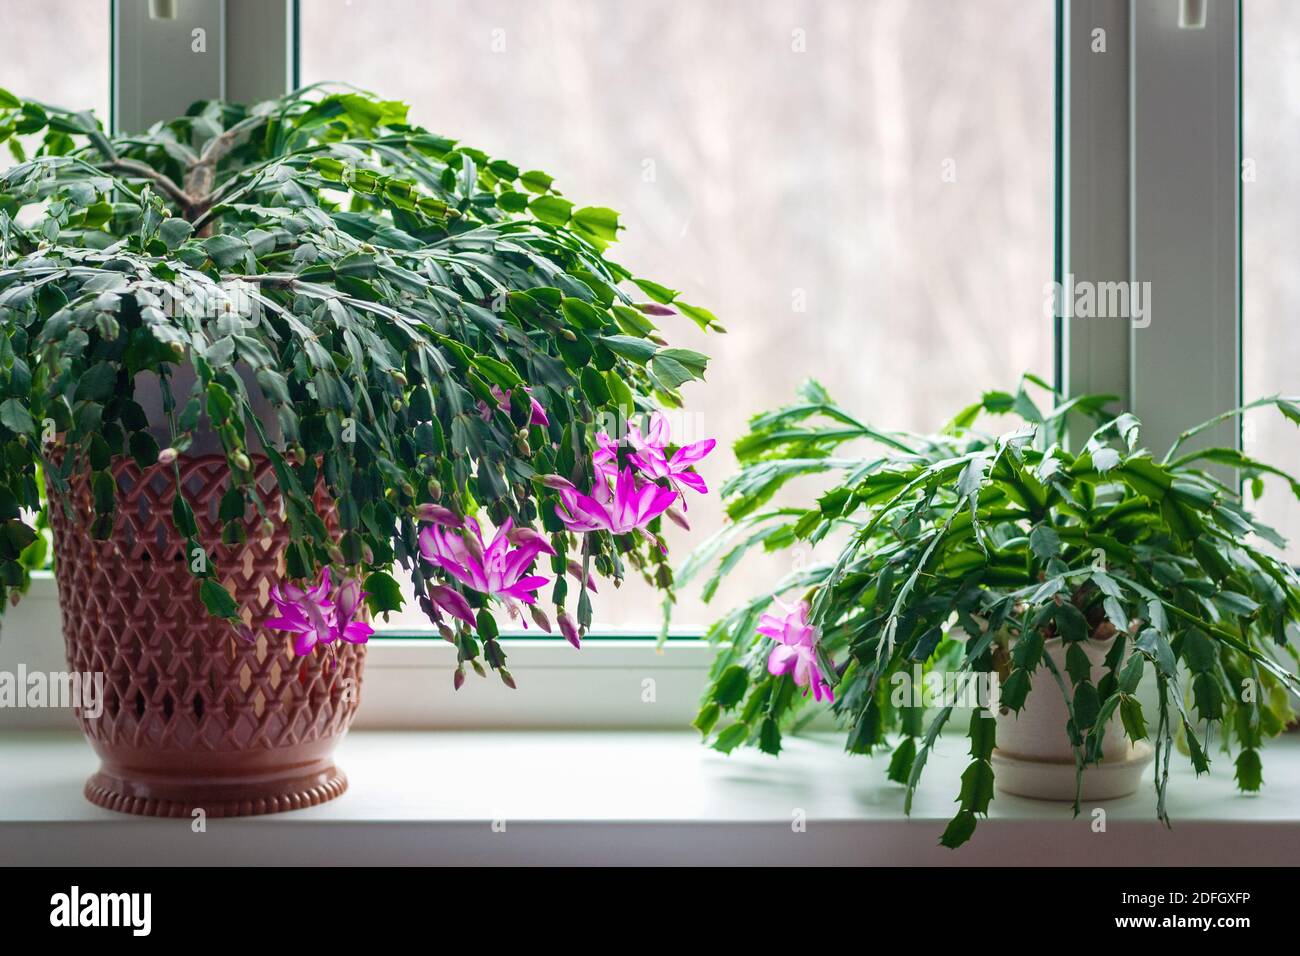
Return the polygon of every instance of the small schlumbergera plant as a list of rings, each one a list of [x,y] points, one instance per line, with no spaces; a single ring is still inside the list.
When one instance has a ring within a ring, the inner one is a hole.
[[[1099,761],[1106,732],[1154,744],[1158,816],[1167,823],[1165,796],[1171,752],[1183,750],[1198,774],[1208,770],[1216,750],[1232,757],[1240,790],[1257,791],[1263,782],[1259,746],[1293,719],[1290,695],[1298,689],[1294,628],[1300,617],[1300,576],[1278,555],[1286,542],[1244,507],[1233,473],[1261,494],[1264,477],[1278,478],[1300,498],[1300,482],[1230,447],[1183,451],[1188,440],[1243,408],[1186,431],[1162,457],[1142,448],[1137,418],[1105,413],[1111,396],[1081,396],[1040,411],[1025,386],[1048,386],[1028,376],[1017,393],[989,392],[934,435],[879,431],[835,404],[820,385],[805,384],[797,403],[756,417],[734,448],[743,468],[722,488],[732,523],[693,555],[678,583],[717,565],[703,589],[707,599],[747,551],[843,544],[833,562],[804,566],[714,624],[709,637],[723,644],[696,725],[719,751],[750,744],[774,755],[813,702],[824,701],[847,731],[847,750],[858,755],[889,750],[888,778],[906,787],[905,808],[954,705],[928,707],[912,695],[894,696],[895,678],[915,671],[997,677],[1001,709],[1021,713],[1029,693],[1062,695],[1067,717],[1058,729],[1075,756],[1075,813],[1082,776]],[[951,848],[968,840],[994,796],[995,721],[978,706],[970,711],[968,765],[962,777],[957,812],[940,841]],[[793,477],[829,473],[837,480],[811,507],[772,507],[772,495]],[[985,414],[1018,416],[1022,423],[1000,434],[974,427]],[[1272,406],[1300,425],[1300,400],[1269,397],[1245,408]],[[1066,417],[1084,422],[1085,441],[1067,451]],[[1155,682],[1155,713],[1144,712],[1138,689],[1143,680]],[[1099,672],[1083,653],[1084,642],[1107,647]],[[843,446],[855,442],[875,446],[868,454],[848,453]]]
[[[620,226],[614,210],[572,204],[540,171],[527,171],[409,123],[405,105],[334,86],[308,89],[252,107],[208,101],[143,133],[109,136],[95,118],[0,94],[0,134],[19,161],[0,176],[0,582],[15,600],[45,556],[44,482],[53,508],[72,483],[88,476],[95,500],[94,536],[107,539],[115,523],[114,463],[129,455],[142,468],[178,468],[201,434],[213,435],[233,478],[219,505],[230,543],[238,543],[246,510],[272,507],[254,479],[255,462],[268,458],[289,532],[284,579],[271,593],[279,613],[261,624],[285,632],[298,652],[368,636],[361,603],[380,614],[402,607],[396,566],[410,578],[421,609],[460,650],[456,684],[483,659],[512,684],[498,637],[500,618],[552,628],[538,598],[549,594],[562,633],[575,645],[591,620],[590,588],[596,574],[618,581],[633,572],[670,591],[673,582],[658,530],[693,475],[665,429],[627,427],[681,403],[679,388],[705,372],[706,356],[666,345],[654,322],[681,312],[706,330],[719,328],[708,310],[677,301],[674,291],[635,276],[605,255]],[[215,562],[195,562],[207,611],[248,630]],[[172,521],[195,544],[195,513],[177,472]],[[161,415],[152,414],[140,397],[142,381],[161,392]],[[323,493],[338,515],[327,523],[315,503]]]

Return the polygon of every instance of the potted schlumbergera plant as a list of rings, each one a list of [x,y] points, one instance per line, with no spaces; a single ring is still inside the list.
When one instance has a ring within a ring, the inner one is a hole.
[[[1137,418],[1104,413],[1110,396],[1078,397],[1041,412],[1025,388],[1043,382],[1028,376],[1017,393],[989,392],[935,435],[879,431],[835,404],[819,385],[808,383],[795,404],[756,417],[735,449],[743,469],[722,488],[733,523],[693,555],[677,584],[717,563],[705,597],[751,548],[777,550],[827,541],[835,559],[796,569],[773,588],[718,620],[709,635],[723,644],[696,725],[721,752],[748,744],[777,755],[785,733],[822,700],[847,730],[847,749],[856,755],[889,750],[888,777],[906,787],[905,809],[940,733],[953,714],[968,714],[969,762],[961,779],[958,811],[940,839],[951,848],[968,840],[999,789],[1048,798],[1102,798],[1132,792],[1154,749],[1158,816],[1164,821],[1170,752],[1182,749],[1198,773],[1208,770],[1216,747],[1233,760],[1239,789],[1256,791],[1263,783],[1259,747],[1292,719],[1291,694],[1300,688],[1293,631],[1300,616],[1300,576],[1278,555],[1285,542],[1249,512],[1230,477],[1234,470],[1260,494],[1265,476],[1278,477],[1299,497],[1300,482],[1230,447],[1185,451],[1187,441],[1243,408],[1185,432],[1161,458],[1142,448]],[[776,491],[796,476],[830,473],[838,480],[809,507],[771,506]],[[1018,416],[1022,424],[999,435],[975,428],[981,413]],[[1075,453],[1066,449],[1065,422],[1075,415],[1091,432]],[[1300,425],[1300,400],[1271,397],[1246,407],[1273,406]],[[852,441],[875,446],[864,455],[844,449]]]
[[[0,175],[0,581],[15,600],[42,559],[48,515],[71,667],[106,675],[104,716],[81,724],[103,761],[86,794],[102,806],[144,814],[248,814],[310,805],[343,792],[331,751],[356,711],[369,616],[400,609],[403,591],[390,571],[408,576],[421,608],[458,650],[457,688],[469,667],[513,684],[498,635],[512,621],[551,630],[552,619],[575,646],[591,620],[590,581],[635,573],[672,588],[658,527],[681,495],[663,464],[675,453],[662,429],[629,448],[598,436],[680,400],[679,386],[704,374],[705,356],[665,346],[653,318],[680,310],[706,329],[716,323],[706,309],[673,303],[675,292],[632,275],[604,254],[620,225],[611,209],[575,206],[539,171],[526,171],[408,123],[405,106],[352,90],[309,89],[251,107],[209,101],[142,134],[109,137],[90,113],[71,113],[0,93],[0,133],[20,162]],[[18,139],[37,144],[28,160]]]

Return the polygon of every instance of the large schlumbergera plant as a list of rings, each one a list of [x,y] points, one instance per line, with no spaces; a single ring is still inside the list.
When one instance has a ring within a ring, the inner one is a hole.
[[[1125,736],[1154,743],[1158,816],[1167,823],[1165,796],[1171,752],[1182,749],[1198,774],[1208,770],[1215,750],[1235,755],[1235,780],[1245,792],[1261,787],[1260,745],[1293,719],[1290,694],[1300,687],[1292,632],[1300,614],[1300,576],[1278,555],[1286,542],[1244,508],[1233,474],[1261,493],[1264,476],[1278,477],[1300,498],[1300,482],[1230,447],[1184,451],[1188,441],[1240,409],[1184,433],[1162,457],[1143,449],[1135,416],[1105,414],[1108,396],[1078,397],[1041,412],[1024,386],[1048,386],[1028,376],[1017,393],[988,393],[934,435],[879,431],[838,406],[818,384],[806,384],[797,403],[756,417],[734,448],[743,468],[722,488],[733,523],[693,555],[678,582],[713,568],[705,598],[751,549],[840,548],[833,561],[806,565],[715,623],[709,635],[723,644],[696,726],[724,753],[748,743],[776,755],[786,732],[806,719],[811,701],[830,701],[854,754],[890,751],[888,777],[906,787],[906,807],[954,706],[926,707],[913,695],[894,696],[895,675],[937,671],[952,675],[997,675],[1001,706],[1020,713],[1031,689],[1063,696],[1069,722],[1059,730],[1075,753],[1076,789],[1088,767],[1101,759],[1103,734],[1117,713]],[[993,797],[994,720],[976,707],[968,725],[970,763],[962,776],[958,812],[940,839],[948,847],[966,842]],[[788,480],[814,474],[833,474],[835,483],[811,506],[775,507],[769,501]],[[1009,432],[988,433],[974,426],[983,413],[1021,419]],[[1085,641],[1109,642],[1100,681],[1082,648]],[[1300,425],[1300,400],[1271,397],[1247,407],[1272,405]],[[1137,688],[1144,678],[1155,683],[1156,713],[1144,712]],[[1067,451],[1066,418],[1083,423],[1084,441]],[[1064,668],[1044,651],[1064,644]],[[876,451],[849,454],[848,443],[868,444]]]
[[[409,123],[405,105],[337,87],[309,89],[251,107],[208,101],[141,134],[108,136],[90,113],[73,113],[0,93],[0,141],[7,138],[18,162],[0,176],[0,582],[16,596],[43,557],[41,471],[55,502],[80,475],[94,488],[96,537],[110,535],[115,518],[114,460],[129,455],[144,469],[161,463],[176,474],[174,525],[194,546],[198,530],[177,469],[199,433],[216,436],[234,479],[220,506],[229,543],[237,543],[246,507],[269,507],[253,476],[258,455],[269,457],[291,536],[274,626],[291,633],[300,654],[335,639],[362,640],[369,628],[355,620],[362,582],[373,612],[395,611],[403,603],[393,566],[408,573],[422,608],[460,648],[460,661],[482,672],[481,656],[511,684],[497,636],[500,611],[551,626],[535,601],[547,585],[564,634],[575,644],[591,619],[591,578],[640,573],[667,590],[673,585],[658,530],[680,494],[672,469],[655,469],[675,454],[664,427],[643,438],[635,420],[680,402],[680,386],[704,375],[704,355],[666,346],[653,322],[679,311],[706,329],[717,326],[708,310],[678,302],[672,289],[633,276],[605,255],[620,226],[612,209],[575,206],[542,171],[527,171]],[[194,562],[205,606],[238,626],[241,613],[212,563]],[[161,388],[163,440],[135,393],[142,376]],[[318,487],[336,504],[338,528],[331,529],[312,502]],[[639,447],[598,438],[610,432],[636,437]]]

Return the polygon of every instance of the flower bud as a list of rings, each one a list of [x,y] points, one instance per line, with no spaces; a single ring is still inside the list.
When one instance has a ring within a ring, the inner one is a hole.
[[[665,512],[669,519],[679,526],[688,531],[690,530],[690,526],[686,518],[679,510],[674,507],[670,507]]]
[[[575,579],[581,582],[584,578],[582,565],[575,560],[570,560],[567,564],[567,570]],[[586,577],[586,585],[591,591],[596,592],[597,590],[594,579],[588,574]]]
[[[453,677],[453,688],[458,691],[463,685],[466,675],[463,666],[458,666],[455,671]]]
[[[178,454],[177,450],[173,447],[168,447],[163,449],[159,452],[157,460],[160,465],[169,465],[173,463],[177,460]]]
[[[504,668],[499,668],[498,671],[502,681],[511,689],[517,689],[516,683],[509,671]]]
[[[581,648],[581,638],[577,628],[571,617],[566,612],[559,615],[558,620],[559,626],[562,634],[568,642],[576,648]]]
[[[542,485],[555,490],[574,490],[573,484],[559,475],[548,475],[541,478]]]
[[[248,471],[252,471],[252,463],[248,456],[242,451],[237,451],[230,457],[235,466],[241,470]]]
[[[541,546],[542,553],[553,554],[554,550],[546,537],[527,525],[519,525],[511,529],[507,536],[508,541],[517,546],[536,543]]]
[[[530,615],[539,628],[549,634],[552,630],[550,622],[546,614],[540,608],[535,605],[529,605]]]
[[[481,677],[486,677],[486,672],[480,662],[476,659],[472,659],[470,662],[477,675]]]
[[[453,511],[443,506],[431,503],[424,503],[417,508],[418,519],[423,522],[439,524],[452,527],[459,527],[463,522]]]
[[[427,484],[428,493],[433,500],[436,501],[440,500],[442,493],[442,489],[440,483],[435,479],[430,479]]]

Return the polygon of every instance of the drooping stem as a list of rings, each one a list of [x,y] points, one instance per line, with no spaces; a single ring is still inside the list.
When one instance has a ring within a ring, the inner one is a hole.
[[[257,116],[244,120],[208,141],[197,161],[190,166],[185,175],[184,191],[192,200],[192,208],[187,214],[187,220],[197,225],[210,208],[215,185],[216,169],[222,159],[234,148],[242,135],[265,121],[265,117]],[[198,230],[198,234],[205,235],[210,232],[212,222],[207,222]]]
[[[149,181],[161,192],[180,207],[183,215],[189,219],[194,208],[195,202],[191,195],[179,186],[169,177],[145,163],[129,159],[119,158],[108,162],[99,164],[95,168],[107,171],[120,171]]]

